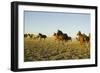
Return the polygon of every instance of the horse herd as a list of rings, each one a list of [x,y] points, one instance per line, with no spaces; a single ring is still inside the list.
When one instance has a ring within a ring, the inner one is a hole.
[[[67,33],[63,33],[61,30],[57,30],[56,34],[54,31],[53,35],[55,39],[55,40],[59,41],[63,41],[67,42],[68,41],[72,41],[72,37],[70,35],[69,37]],[[77,35],[76,33],[76,40],[78,40],[79,41],[81,45],[85,43],[90,43],[90,34],[88,35],[84,34],[86,33],[81,33],[81,31],[78,31]],[[24,38],[28,38],[26,37],[37,39],[41,39],[39,40],[44,39],[44,41],[47,37],[48,36],[41,33],[40,33],[37,35],[31,34],[27,33],[29,34],[24,34]]]
[[[44,41],[47,37],[47,36],[40,33],[37,35],[31,34],[27,33],[29,34],[24,34],[24,38],[28,38],[26,37],[37,39],[41,39],[39,40],[44,39]]]

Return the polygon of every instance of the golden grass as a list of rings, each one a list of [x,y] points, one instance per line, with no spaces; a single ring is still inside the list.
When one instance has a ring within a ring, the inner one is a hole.
[[[29,38],[25,38],[24,41],[24,60],[25,62],[34,61],[41,61],[56,60],[64,60],[79,59],[86,59],[90,58],[90,47],[86,45],[80,45],[80,44],[79,42],[74,40],[75,41],[70,42],[72,41],[64,42],[59,41],[61,42],[59,42],[54,40],[54,38],[49,38],[51,37],[47,38],[46,40],[41,39],[43,40]]]

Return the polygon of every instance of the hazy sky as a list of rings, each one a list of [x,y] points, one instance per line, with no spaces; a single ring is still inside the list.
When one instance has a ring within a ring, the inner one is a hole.
[[[68,34],[70,36],[74,37],[79,30],[82,32],[86,33],[86,34],[90,33],[90,14],[86,14],[74,13],[65,13],[61,12],[63,13],[57,12],[59,13],[55,12],[38,12],[34,11],[36,12],[32,11],[34,12],[30,11],[24,11],[24,28],[25,26],[24,31],[24,33],[29,33],[27,32],[31,33],[36,34],[40,33],[48,35],[53,35],[54,32],[57,32],[58,29],[63,31],[63,32]]]

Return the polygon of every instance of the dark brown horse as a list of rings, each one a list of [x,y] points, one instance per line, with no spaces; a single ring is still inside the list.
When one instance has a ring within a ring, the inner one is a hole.
[[[33,38],[34,34],[30,34],[29,37],[32,38]]]
[[[66,41],[66,34],[64,35],[59,35],[56,33],[53,34],[53,35],[55,38],[55,40],[62,41]]]
[[[28,36],[28,34],[24,34],[24,38],[27,38]]]
[[[38,34],[38,38],[40,38],[40,40],[43,39],[45,40],[47,37],[47,36],[40,33]]]
[[[72,39],[69,35],[67,39],[71,41],[72,41]]]
[[[34,34],[27,33],[25,34],[24,35],[25,38],[30,37],[28,38],[33,38]]]
[[[54,33],[53,36],[55,36],[55,40],[61,41],[65,41],[72,40],[71,36],[70,38],[66,33],[64,33],[60,30],[58,30],[57,33]]]

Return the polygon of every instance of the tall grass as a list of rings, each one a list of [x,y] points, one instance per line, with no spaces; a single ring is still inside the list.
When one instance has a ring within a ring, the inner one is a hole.
[[[59,41],[61,42],[56,41],[51,37],[48,38],[44,40],[42,39],[43,40],[29,38],[25,38],[24,41],[24,60],[25,62],[32,61],[40,61],[55,60],[64,60],[79,59],[86,59],[90,58],[90,47],[86,45],[80,45],[79,41],[75,41],[75,40],[71,42],[72,41],[65,42]]]

